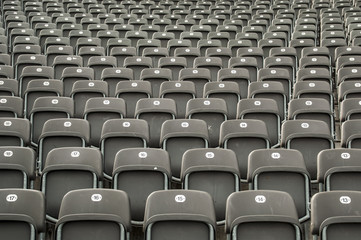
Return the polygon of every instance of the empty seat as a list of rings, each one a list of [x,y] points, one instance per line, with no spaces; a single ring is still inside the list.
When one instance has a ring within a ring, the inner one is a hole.
[[[94,70],[90,68],[86,67],[66,67],[63,71],[63,72],[60,79],[63,83],[63,95],[69,97],[73,88],[73,86],[76,81],[83,80],[93,80],[94,78]]]
[[[305,165],[302,154],[298,150],[280,149],[263,149],[261,150],[254,150],[249,154],[248,163],[248,175],[247,177],[248,181],[251,185],[250,189],[255,190],[274,190],[287,192],[291,195],[296,205],[298,216],[301,222],[308,220],[310,216],[308,205],[310,200],[310,177]]]
[[[116,97],[124,99],[126,103],[126,113],[128,118],[134,118],[135,114],[135,110],[137,101],[143,98],[150,98],[151,96],[151,85],[149,82],[145,81],[121,81],[117,84],[115,93]]]
[[[64,69],[68,67],[81,67],[82,65],[82,58],[78,56],[64,55],[59,55],[54,58],[52,66],[53,66],[54,70],[54,78],[57,79],[61,79]]]
[[[224,81],[226,82],[210,82],[205,84],[204,89],[203,97],[208,98],[220,98],[224,100],[225,100],[227,107],[227,111],[229,119],[234,119],[236,118],[237,108],[237,104],[241,98],[238,86],[238,84],[234,82],[230,82]]]
[[[197,68],[184,68],[186,69],[182,69],[179,73],[179,80],[182,81],[190,81],[194,83],[195,84],[196,92],[196,97],[202,97],[203,95],[203,90],[204,86],[206,83],[211,81],[211,74],[209,69]]]
[[[229,149],[234,151],[237,157],[238,164],[240,172],[242,178],[242,182],[245,182],[247,173],[248,165],[248,156],[253,150],[258,149],[265,149],[270,147],[270,143],[267,131],[266,125],[263,121],[250,119],[238,119],[236,120],[229,120],[222,123],[220,131],[220,135],[219,146],[225,149]]]
[[[119,151],[115,156],[113,173],[112,177],[113,189],[124,190],[129,195],[132,224],[139,225],[143,223],[145,205],[147,198],[152,192],[160,190],[167,190],[170,186],[171,173],[168,153],[162,149],[142,148],[133,148],[129,149],[124,149]]]
[[[55,239],[58,240],[70,238],[75,238],[82,240],[92,238],[96,240],[104,239],[105,235],[110,240],[125,240],[131,229],[130,218],[131,220],[129,199],[126,193],[120,190],[104,189],[82,189],[71,191],[65,195],[61,203],[59,214],[59,219],[55,227],[56,234]]]
[[[222,67],[223,64],[222,61],[219,57],[198,57],[194,59],[194,62],[193,67],[196,68],[205,68],[209,70],[211,74],[211,81],[217,81],[217,78],[218,72]]]
[[[163,68],[170,69],[172,74],[171,76],[171,80],[175,80],[173,81],[179,80],[179,74],[181,70],[187,67],[187,62],[186,58],[182,57],[163,57],[159,59],[159,65],[158,63],[159,68]]]
[[[359,119],[355,119],[353,120],[349,120],[344,122],[341,126],[341,143],[342,147],[347,148],[360,148],[360,132],[358,127],[357,127],[361,120]]]
[[[177,115],[176,113],[177,118],[185,118],[186,111],[186,107],[188,100],[195,98],[195,87],[193,82],[190,82],[170,81],[168,82],[163,82],[160,86],[160,88],[159,97],[164,98],[169,98],[174,100],[176,104],[176,105]]]
[[[293,92],[293,97],[294,99],[301,98],[317,98],[324,99],[329,103],[332,110],[333,110],[334,100],[331,87],[329,83],[321,81],[316,80],[314,81],[295,82]]]
[[[167,151],[170,157],[170,163],[172,175],[172,179],[179,182],[181,169],[182,159],[183,154],[189,149],[198,148],[207,148],[209,141],[208,132],[206,123],[202,120],[194,119],[177,119],[175,120],[168,120],[163,123],[161,131],[160,142],[163,149]]]
[[[17,96],[18,94],[18,81],[14,79],[9,79],[1,78],[0,81],[0,95],[3,96]]]
[[[34,102],[33,109],[29,113],[30,117],[30,121],[32,125],[31,128],[31,138],[32,144],[37,144],[44,124],[47,120],[55,118],[69,118],[73,116],[74,108],[74,104],[72,98],[62,97],[38,97]]]
[[[162,68],[151,68],[147,69],[143,69],[140,76],[140,80],[147,81],[149,81],[151,85],[152,89],[152,94],[150,94],[154,97],[159,97],[159,92],[161,83],[172,80],[172,72],[170,69]]]
[[[227,107],[225,100],[218,98],[196,98],[188,101],[186,111],[186,118],[193,119],[198,119],[203,120],[207,123],[208,127],[208,132],[210,143],[210,147],[217,147],[219,144],[219,134],[220,126],[223,122],[227,120],[228,116]]]
[[[240,190],[240,176],[237,159],[235,154],[232,150],[218,149],[205,149],[200,148],[186,151],[183,156],[182,161],[181,177],[184,189],[196,190],[208,192],[211,195],[214,202],[217,224],[224,224],[225,220],[225,215],[226,201],[229,195]]]
[[[329,127],[331,135],[335,135],[335,126],[333,113],[330,106],[329,102],[323,99],[313,98],[302,98],[300,99],[294,99],[289,102],[288,117],[289,120],[294,119],[305,119],[320,120],[325,122]]]
[[[44,168],[41,177],[42,184],[41,189],[46,198],[46,218],[51,222],[56,222],[58,219],[59,210],[61,201],[65,194],[72,190],[90,188],[98,188],[102,179],[102,158],[99,150],[92,148],[70,147],[65,147],[61,148],[57,148],[50,151],[44,163]]]
[[[30,124],[29,120],[20,118],[0,118],[0,127],[1,125],[0,132],[1,139],[0,142],[0,146],[19,146],[24,147],[29,145],[30,141]]]
[[[103,70],[107,68],[112,68],[117,67],[117,65],[116,58],[112,56],[92,56],[94,57],[90,57],[88,63],[88,67],[94,70],[94,79],[97,80],[101,79],[101,75]]]
[[[47,158],[48,153],[52,150],[57,148],[66,147],[84,147],[88,146],[90,134],[90,128],[89,124],[86,120],[80,119],[53,118],[46,121],[43,125],[41,133],[39,137],[38,144],[38,152],[39,156],[38,160],[39,164],[38,163],[39,172],[41,173],[45,166]]]
[[[35,169],[36,163],[36,154],[34,150],[30,148],[22,147],[17,147],[0,147],[0,188],[27,188],[25,189],[33,188],[36,175]]]
[[[143,69],[147,68],[151,68],[153,67],[153,63],[151,58],[149,57],[141,57],[136,56],[132,57],[129,57],[125,58],[124,63],[124,67],[132,69],[134,74],[134,80],[140,80],[140,74]]]
[[[149,138],[149,128],[147,123],[145,120],[137,119],[110,119],[103,124],[100,141],[100,149],[103,156],[103,167],[104,175],[107,179],[111,179],[115,157],[118,151],[127,148],[146,148],[148,144]]]
[[[145,98],[137,101],[134,118],[138,119],[142,119],[146,120],[149,126],[149,146],[156,148],[160,146],[160,141],[161,127],[164,121],[176,118],[176,105],[173,99],[161,98]]]
[[[302,239],[302,232],[294,202],[291,196],[285,192],[269,190],[259,190],[255,191],[250,191],[238,192],[231,194],[227,200],[225,230],[230,239],[260,239],[264,240],[272,238],[286,240],[298,240]]]
[[[28,118],[33,107],[33,105],[36,99],[40,97],[51,96],[56,96],[58,97],[63,95],[63,84],[61,81],[52,79],[44,79],[46,80],[38,79],[34,79],[29,82],[25,90],[24,91],[24,115]]]
[[[100,140],[102,128],[104,122],[110,119],[117,119],[122,118],[126,115],[125,110],[126,109],[124,100],[119,98],[109,98],[98,97],[94,98],[91,98],[86,101],[84,111],[84,119],[88,121],[90,125],[90,144],[93,146],[99,147]]]
[[[0,98],[0,117],[9,117],[22,118],[23,116],[23,99],[19,97],[11,96],[3,96],[1,97]]]
[[[311,120],[303,119],[301,120],[291,120],[284,122],[282,126],[281,141],[281,146],[288,149],[292,149],[299,150],[303,155],[304,160],[308,171],[310,173],[311,181],[315,182],[317,178],[317,156],[319,152],[325,149],[330,149],[334,148],[333,138],[329,130],[328,126],[325,122],[318,120]]]
[[[96,80],[92,81],[84,80],[81,80],[74,82],[70,96],[73,99],[74,103],[74,117],[77,118],[82,118],[83,116],[85,106],[88,99],[96,97],[105,97],[107,96],[108,88],[107,83],[103,81]]]
[[[202,191],[188,190],[163,190],[154,192],[149,196],[146,203],[143,228],[148,240],[157,239],[161,237],[172,237],[177,236],[177,239],[182,240],[210,240],[215,238],[215,234],[216,222],[213,201],[209,194]]]
[[[182,57],[186,59],[186,63],[187,63],[186,67],[189,68],[193,67],[194,59],[201,56],[200,49],[196,47],[180,47],[182,48],[177,48],[174,53],[175,57]]]
[[[274,81],[270,81],[268,82],[252,82],[249,86],[248,90],[248,94],[249,98],[259,98],[272,99],[276,101],[280,112],[281,122],[285,119],[287,111],[288,101],[289,97],[288,96],[288,92],[280,82]]]
[[[2,219],[0,227],[0,237],[11,240],[20,239],[24,239],[35,240],[44,236],[46,231],[45,216],[45,197],[40,191],[25,189],[0,189],[0,196],[1,202],[0,207],[1,219]]]
[[[249,81],[252,82],[257,81],[258,71],[258,66],[257,59],[254,57],[234,57],[230,58],[228,66],[230,68],[239,68],[248,70],[249,74]]]
[[[358,157],[361,152],[361,149],[330,149],[328,150],[324,150],[319,153],[317,159],[318,172],[317,173],[317,179],[320,185],[320,191],[335,191],[346,190],[359,191],[360,187],[358,183],[360,176],[359,170],[360,166],[359,162]]]
[[[281,123],[281,113],[279,109],[276,101],[272,99],[262,98],[257,98],[253,99],[243,99],[239,101],[237,108],[237,119],[255,119],[264,121],[267,127],[267,130],[270,141],[271,146],[275,147],[279,145],[280,141]]]
[[[360,206],[358,203],[361,196],[359,191],[332,191],[328,192],[317,193],[311,200],[311,234],[323,240],[327,239],[332,240],[345,238],[347,235],[347,239],[357,239],[360,233],[359,223],[360,213]]]
[[[25,66],[20,74],[17,79],[19,80],[19,92],[20,96],[23,96],[25,90],[29,82],[30,81],[34,79],[53,79],[54,77],[54,72],[52,68],[53,67],[41,66],[32,66],[29,64],[25,64],[31,66]]]

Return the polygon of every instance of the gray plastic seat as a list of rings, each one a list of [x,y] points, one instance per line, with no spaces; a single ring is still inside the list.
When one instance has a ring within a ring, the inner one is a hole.
[[[83,189],[71,191],[65,195],[61,203],[59,214],[59,219],[55,227],[56,234],[55,239],[58,240],[70,238],[82,240],[91,238],[95,240],[100,240],[106,238],[110,240],[125,240],[129,238],[129,232],[131,231],[129,198],[125,192],[119,190],[107,189]]]
[[[253,191],[249,191],[237,192],[230,195],[227,201],[226,214],[226,221],[225,228],[227,236],[232,240],[239,239],[257,239],[264,240],[272,238],[282,240],[302,240],[302,232],[294,202],[291,196],[286,192],[267,190],[255,190]]]
[[[280,82],[266,81],[268,82],[253,82],[249,85],[248,92],[248,96],[255,99],[259,98],[268,99],[272,99],[276,101],[280,112],[281,121],[285,120],[287,111],[289,97],[288,96],[288,92]]]
[[[152,94],[150,94],[154,97],[159,97],[159,92],[161,83],[172,80],[172,72],[170,69],[162,68],[151,68],[147,69],[143,69],[140,76],[140,80],[145,81],[149,81],[151,85],[152,89]]]
[[[137,101],[135,111],[135,115],[134,115],[136,119],[143,119],[148,123],[149,127],[149,147],[153,147],[156,148],[160,147],[160,141],[161,129],[162,125],[166,120],[175,119],[176,117],[176,105],[174,99],[160,98],[145,98]]]
[[[135,110],[137,101],[144,98],[150,98],[151,96],[151,85],[149,82],[145,81],[137,80],[139,81],[121,81],[117,83],[116,89],[115,93],[116,97],[124,99],[126,103],[126,113],[128,118],[134,118],[135,116]]]
[[[320,187],[320,191],[335,191],[344,190],[359,191],[360,189],[358,182],[360,178],[360,165],[358,156],[361,152],[361,149],[343,149],[332,149],[324,150],[319,153],[317,157],[317,167],[318,165],[317,179]]]
[[[237,108],[237,119],[255,119],[264,121],[267,127],[268,134],[270,141],[271,146],[275,147],[279,145],[280,141],[281,125],[281,114],[276,101],[272,99],[262,98],[257,98],[253,99],[243,99],[239,101]]]
[[[143,148],[131,148],[120,150],[115,156],[112,181],[112,185],[113,189],[122,190],[126,192],[130,200],[132,224],[139,225],[143,224],[145,204],[148,196],[153,192],[159,190],[167,190],[170,186],[171,172],[170,167],[169,156],[167,152],[161,149]]]
[[[236,154],[242,182],[246,182],[246,179],[248,167],[248,156],[253,150],[260,149],[266,149],[270,148],[270,143],[267,131],[266,125],[263,121],[251,119],[238,119],[236,120],[229,120],[222,123],[220,131],[220,135],[219,146],[225,149],[233,150]]]
[[[146,240],[159,239],[159,237],[172,237],[177,236],[177,239],[182,240],[214,240],[216,224],[213,201],[209,194],[202,191],[188,190],[164,190],[154,192],[147,198],[143,228],[145,233]]]
[[[0,237],[11,240],[20,239],[24,239],[35,240],[43,237],[46,231],[45,216],[45,197],[40,191],[25,189],[0,189],[0,196],[1,201],[0,208],[1,220],[0,229]]]
[[[149,138],[149,128],[147,123],[145,120],[137,119],[110,119],[103,124],[100,141],[100,149],[103,156],[103,160],[104,164],[103,169],[105,178],[110,179],[112,175],[115,157],[118,151],[127,148],[145,148],[148,146]]]
[[[63,85],[62,81],[58,80],[50,79],[34,79],[29,82],[26,89],[24,91],[24,115],[28,118],[33,107],[34,103],[37,98],[42,97],[52,96],[57,97],[62,96],[63,90]]]
[[[33,108],[29,114],[30,116],[30,121],[32,125],[31,128],[31,138],[32,144],[37,144],[40,135],[44,124],[47,120],[55,118],[70,118],[73,116],[74,108],[74,104],[72,98],[62,97],[38,97],[34,103]]]
[[[309,209],[310,195],[310,177],[305,165],[302,154],[298,150],[282,149],[264,149],[260,150],[254,150],[249,154],[248,163],[248,174],[247,179],[250,184],[250,190],[274,190],[288,192],[294,200],[300,222],[303,222],[309,219],[310,215]]]
[[[84,119],[88,121],[90,125],[90,144],[93,146],[99,147],[102,128],[103,124],[108,120],[113,119],[119,119],[123,118],[126,114],[126,109],[124,100],[119,98],[97,97],[95,98],[91,98],[86,101],[84,109],[84,113],[83,115]]]
[[[185,81],[186,82],[176,81],[171,81],[167,82],[163,82],[160,86],[160,88],[159,97],[164,98],[169,98],[174,100],[176,104],[176,105],[177,115],[176,113],[177,118],[185,118],[186,110],[186,106],[188,101],[195,98],[195,87],[193,82],[189,82]]]
[[[237,159],[235,154],[233,151],[224,149],[213,149],[200,148],[188,150],[183,154],[182,162],[181,177],[184,189],[204,191],[209,193],[212,197],[215,207],[217,224],[220,225],[225,223],[225,215],[226,201],[229,195],[240,190],[240,176]]]
[[[3,96],[18,96],[18,81],[14,79],[10,79],[0,78],[0,95]]]
[[[66,147],[87,147],[89,142],[90,128],[89,124],[86,120],[80,119],[53,118],[46,121],[43,125],[41,133],[39,137],[38,152],[38,169],[40,174],[44,168],[46,164],[47,156],[50,151],[57,148]]]
[[[21,118],[0,118],[0,127],[1,125],[0,132],[1,139],[0,142],[0,146],[19,146],[24,147],[29,145],[30,143],[30,124],[29,120]]]
[[[0,147],[0,189],[9,188],[22,188],[29,189],[33,188],[36,175],[35,169],[36,163],[36,154],[34,150],[30,148],[24,147],[7,146],[5,147]]]
[[[358,239],[360,232],[359,224],[360,220],[360,207],[359,203],[361,196],[360,192],[356,191],[332,191],[317,193],[311,200],[311,232],[315,237],[319,237],[323,240],[331,240],[347,238],[348,239]]]
[[[342,101],[339,105],[339,112],[340,110],[339,116],[341,124],[342,123],[348,120],[356,119],[360,119],[360,115],[361,111],[360,107],[361,107],[360,103],[361,99],[357,98],[352,98],[350,99],[346,99]]]
[[[102,185],[100,183],[102,180],[102,159],[100,151],[94,148],[72,147],[63,147],[51,150],[48,154],[44,163],[44,167],[41,176],[41,190],[44,194],[46,198],[46,217],[48,221],[55,223],[58,219],[59,210],[61,201],[65,194],[72,190],[90,188],[96,188]]]
[[[341,146],[345,148],[359,148],[361,147],[360,143],[361,137],[360,139],[360,134],[359,125],[361,121],[360,119],[355,119],[353,120],[349,120],[344,122],[341,126]]]
[[[328,126],[325,122],[318,120],[313,120],[303,119],[301,120],[289,120],[284,122],[282,126],[281,139],[281,147],[298,150],[302,153],[307,169],[310,174],[312,182],[315,182],[317,178],[317,156],[319,152],[326,149],[330,149],[334,148],[334,142]]]
[[[164,122],[161,129],[160,142],[162,148],[168,152],[170,159],[170,165],[172,173],[172,179],[179,182],[180,180],[181,173],[182,157],[185,152],[190,149],[197,148],[208,148],[209,142],[208,132],[207,128],[207,124],[203,120],[193,119],[177,119],[175,120],[168,120]]]
[[[188,101],[186,111],[186,118],[193,119],[198,119],[202,120],[206,122],[208,126],[208,132],[210,143],[210,147],[215,147],[219,146],[219,132],[221,124],[228,119],[228,115],[226,101],[220,98],[196,98]]]
[[[186,69],[182,69],[179,73],[179,80],[182,81],[190,81],[194,83],[195,84],[196,92],[196,97],[202,97],[203,95],[203,90],[204,86],[206,83],[211,81],[211,74],[209,69],[197,68],[184,68]]]
[[[361,82],[356,80],[354,81],[350,81],[342,82],[338,87],[338,101],[340,104],[343,100],[351,98],[361,98],[361,90],[360,92]]]
[[[0,99],[0,117],[7,117],[22,118],[23,116],[23,99],[19,97],[11,96],[1,96]]]
[[[329,127],[331,135],[335,135],[335,126],[333,113],[330,106],[329,102],[323,99],[313,98],[303,98],[301,99],[293,99],[289,102],[288,117],[289,120],[299,119],[303,119],[320,120],[325,122]]]
[[[108,93],[108,87],[107,82],[102,81],[98,80],[91,81],[85,80],[81,80],[74,82],[70,96],[73,99],[74,103],[74,117],[77,118],[82,118],[83,116],[85,105],[88,99],[96,97],[107,97]]]
[[[108,96],[110,97],[114,97],[115,95],[116,87],[117,83],[121,81],[132,80],[134,79],[133,74],[133,70],[125,68],[104,68],[102,72],[100,80],[107,82],[108,86]]]

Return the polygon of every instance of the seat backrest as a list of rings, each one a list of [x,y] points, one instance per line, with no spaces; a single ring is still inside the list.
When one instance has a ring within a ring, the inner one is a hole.
[[[35,179],[36,154],[34,150],[30,148],[24,147],[10,147],[0,147],[0,179],[0,188],[31,188]]]
[[[264,121],[266,124],[271,146],[275,146],[279,145],[279,141],[281,124],[281,115],[276,101],[272,99],[262,98],[257,98],[253,99],[241,99],[238,104],[237,109],[237,118],[242,119],[256,119]]]
[[[0,211],[1,215],[0,234],[1,238],[9,239],[16,238],[35,240],[39,238],[40,234],[46,232],[45,219],[45,198],[41,191],[25,189],[0,189],[0,200],[1,198]],[[29,199],[33,199],[30,202]]]
[[[359,191],[332,191],[328,192],[321,192],[314,195],[311,200],[311,234],[317,236],[323,236],[323,239],[333,240],[344,238],[347,234],[348,238],[356,238],[360,233],[359,223],[360,215],[360,206],[358,203],[361,196]]]
[[[334,148],[333,138],[329,130],[328,126],[325,122],[318,120],[299,119],[301,120],[289,120],[284,122],[282,126],[281,135],[281,146],[286,148],[291,149],[299,150],[303,155],[307,170],[310,173],[311,179],[314,183],[317,177],[317,156],[319,152],[325,149],[330,149]]]
[[[213,201],[209,194],[202,191],[188,190],[163,190],[154,192],[148,197],[146,204],[143,228],[145,232],[149,237],[148,240],[155,239],[161,236],[169,236],[178,235],[182,240],[189,239],[191,240],[196,239],[215,239],[214,232],[215,226],[215,215]]]
[[[236,154],[241,175],[243,183],[245,182],[248,166],[248,157],[249,153],[256,149],[264,149],[270,147],[268,134],[267,130],[266,125],[263,121],[259,120],[251,119],[239,119],[235,120],[229,120],[222,123],[220,130],[220,135],[219,146],[225,149],[233,150]]]
[[[219,143],[219,132],[221,124],[228,119],[227,105],[225,100],[220,98],[196,98],[194,99],[190,99],[187,104],[186,113],[186,118],[203,120],[207,123],[208,127],[208,132],[210,140],[210,147],[217,147]]]
[[[226,233],[235,236],[231,239],[235,239],[244,237],[254,239],[269,239],[271,235],[278,239],[302,239],[301,234],[301,230],[295,205],[291,196],[287,192],[268,190],[256,190],[252,191],[248,191],[236,192],[230,195],[227,201],[226,212],[226,221],[225,225]]]
[[[286,192],[290,194],[294,201],[297,209],[298,217],[301,222],[308,220],[310,216],[308,205],[310,200],[310,177],[303,159],[303,155],[297,150],[283,149],[262,149],[258,150],[255,150],[250,153],[248,159],[248,174],[247,179],[251,184],[251,190],[277,190]]]
[[[74,104],[72,99],[67,97],[40,97],[35,100],[32,111],[30,113],[30,121],[32,124],[32,131],[31,140],[33,144],[37,144],[39,139],[38,139],[41,133],[42,128],[45,122],[50,119],[55,118],[61,118],[59,117],[69,118],[73,116],[74,108]]]
[[[55,119],[50,119],[45,122],[42,127],[41,133],[39,137],[39,171],[41,172],[44,168],[48,153],[53,149],[63,147],[84,147],[88,146],[90,134],[90,128],[89,124],[86,120],[82,119],[78,119],[54,118]]]
[[[46,158],[41,177],[42,181],[42,185],[41,189],[46,197],[46,211],[47,219],[52,222],[57,222],[61,200],[66,193],[72,190],[88,188],[95,188],[99,187],[99,183],[102,179],[102,159],[100,151],[94,148],[72,147],[64,147],[60,148],[56,148],[50,151]]]
[[[240,190],[240,176],[237,159],[235,154],[233,151],[219,148],[215,149],[197,148],[199,149],[191,149],[186,151],[183,155],[182,162],[181,177],[184,189],[206,191],[211,195],[214,202],[217,224],[224,224],[226,201],[229,195],[232,193]]]
[[[104,167],[103,167],[105,175],[109,180],[112,174],[115,156],[116,156],[117,152],[125,148],[146,148],[148,144],[149,140],[149,129],[148,125],[146,121],[141,119],[110,119],[105,122],[102,129],[100,141],[100,148],[103,155],[104,163]]]
[[[135,112],[135,118],[142,119],[146,120],[149,126],[149,138],[150,136],[149,145],[151,147],[159,147],[159,141],[160,137],[161,127],[164,121],[171,119],[176,119],[176,105],[174,99],[160,98],[145,98],[138,100],[136,105]]]
[[[98,240],[106,238],[110,240],[125,240],[131,228],[130,219],[130,206],[127,194],[123,191],[110,189],[83,189],[71,191],[65,195],[62,201],[59,213],[59,220],[56,225],[56,231],[57,233],[55,239],[59,240],[65,238],[93,238],[98,236],[94,239]]]
[[[20,118],[0,118],[0,146],[28,146],[30,143],[30,121],[26,119]]]
[[[143,223],[145,205],[147,197],[153,192],[159,190],[167,190],[170,186],[170,181],[171,175],[169,155],[165,150],[148,148],[130,148],[121,150],[115,155],[114,166],[112,175],[113,189],[117,189],[125,191],[128,195],[130,200],[132,221],[133,224],[139,225]]]
[[[317,179],[320,184],[321,184],[322,190],[327,191],[342,190],[346,190],[359,191],[359,184],[358,186],[357,181],[360,177],[359,169],[360,171],[360,165],[358,159],[358,155],[361,151],[360,149],[328,149],[320,152],[317,157],[317,168],[318,166]]]

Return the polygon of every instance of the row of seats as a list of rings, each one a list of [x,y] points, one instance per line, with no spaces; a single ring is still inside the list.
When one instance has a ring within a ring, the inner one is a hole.
[[[357,157],[359,149],[360,62],[360,2],[347,0],[241,1],[178,1],[60,0],[28,1],[1,1],[0,40],[0,92],[6,96],[0,97],[0,142],[1,176],[4,187],[31,188],[42,191],[6,189],[6,209],[13,209],[7,204],[17,203],[22,191],[36,192],[42,206],[25,209],[39,216],[40,221],[25,219],[39,230],[32,228],[33,236],[52,229],[44,223],[55,224],[54,239],[129,239],[132,226],[143,226],[144,239],[219,239],[217,227],[224,224],[228,239],[308,239],[309,233],[321,239],[358,239],[358,230],[343,223],[359,215],[357,205],[358,193],[344,190],[358,191]],[[15,235],[10,221],[4,221],[4,233],[18,239],[24,238],[18,230]],[[311,199],[311,183],[319,183],[319,192]],[[346,216],[341,225],[333,224],[336,216]],[[311,229],[302,226],[311,218]],[[338,135],[338,114],[342,126]],[[340,137],[342,149],[335,149]],[[329,202],[317,202],[323,195]],[[242,191],[247,183],[251,191]]]
[[[60,218],[56,226],[56,240],[74,238],[82,240],[91,238],[95,239],[124,240],[129,238],[129,232],[131,231],[129,198],[125,192],[119,190],[99,189],[84,189],[71,191],[65,195],[61,203]],[[261,190],[232,193],[227,199],[225,231],[231,239],[245,238],[250,239],[267,239],[272,238],[286,240],[294,239],[299,240],[303,239],[302,228],[298,220],[294,203],[289,194],[279,191]],[[202,191],[186,190],[155,191],[146,200],[143,229],[147,240],[171,237],[175,234],[181,239],[205,239],[214,240],[216,233],[215,214],[213,202],[209,195]],[[340,239],[346,236],[350,239],[357,239],[360,233],[357,223],[360,217],[360,201],[361,193],[354,191],[334,191],[315,194],[311,201],[311,232],[316,237],[321,236],[325,239]],[[40,191],[17,189],[3,189],[0,193],[2,203],[0,209],[1,215],[8,220],[13,220],[1,228],[1,235],[9,239],[29,239],[34,240],[45,231],[45,201],[44,196]],[[35,200],[28,203],[29,198]]]

